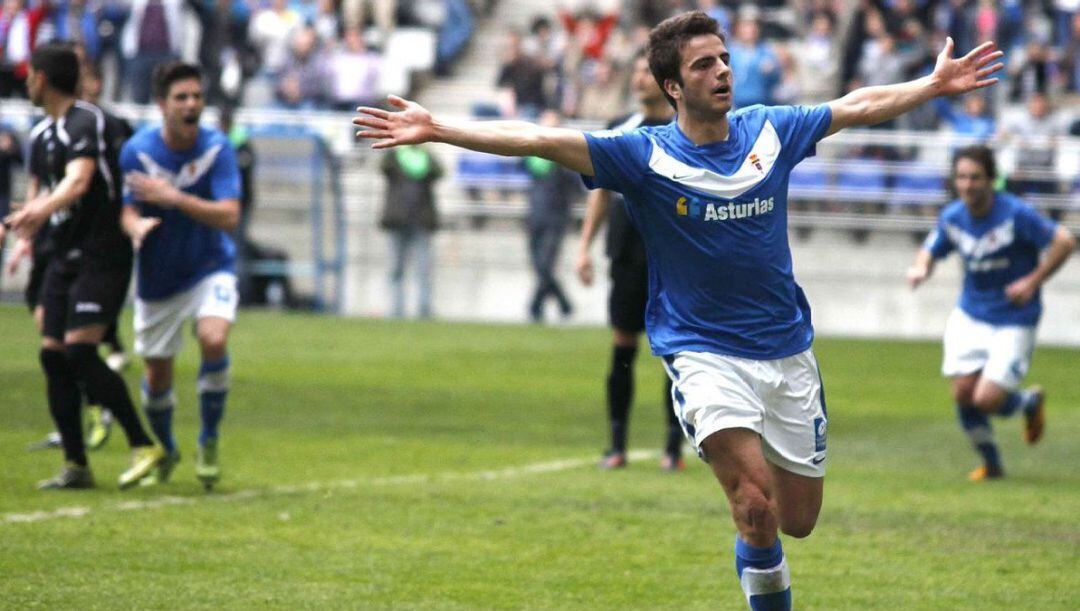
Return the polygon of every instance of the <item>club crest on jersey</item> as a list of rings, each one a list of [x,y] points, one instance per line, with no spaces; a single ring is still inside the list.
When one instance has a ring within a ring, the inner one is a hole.
[[[756,153],[752,152],[748,158],[750,162],[755,168],[759,173],[764,174],[764,168],[761,162],[760,157]]]
[[[676,216],[690,218],[709,222],[734,220],[763,215],[772,212],[775,206],[775,198],[756,198],[752,201],[746,202],[714,202],[702,201],[695,197],[689,197],[682,196],[675,203]]]

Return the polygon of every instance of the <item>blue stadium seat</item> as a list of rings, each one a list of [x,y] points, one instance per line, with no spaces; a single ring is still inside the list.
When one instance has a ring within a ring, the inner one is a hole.
[[[940,204],[948,199],[944,171],[934,166],[918,162],[898,163],[893,175],[893,187],[890,197],[890,203],[898,206],[913,205]]]
[[[519,159],[499,156],[469,151],[462,151],[458,158],[455,180],[458,184],[466,188],[512,190],[525,190],[529,184],[529,178],[523,168]]]
[[[792,196],[798,199],[826,199],[829,185],[829,177],[827,171],[827,166],[825,162],[815,157],[811,157],[800,162],[791,172],[789,182],[789,191]]]
[[[843,160],[842,169],[837,173],[835,198],[841,200],[863,202],[882,202],[886,200],[888,178],[884,163],[876,159],[855,158]]]

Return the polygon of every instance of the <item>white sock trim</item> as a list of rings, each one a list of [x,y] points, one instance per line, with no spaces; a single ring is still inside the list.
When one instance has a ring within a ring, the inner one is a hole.
[[[211,392],[225,392],[229,390],[230,382],[230,376],[229,367],[215,372],[202,374],[198,379],[198,393]]]
[[[742,588],[748,600],[752,596],[782,592],[790,588],[791,582],[790,572],[785,558],[780,564],[768,569],[758,569],[751,567],[744,568],[740,580]]]

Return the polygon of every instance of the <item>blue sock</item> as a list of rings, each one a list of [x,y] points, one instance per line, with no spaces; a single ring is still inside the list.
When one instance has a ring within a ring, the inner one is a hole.
[[[218,439],[218,428],[224,412],[229,385],[229,357],[225,356],[220,361],[205,361],[201,364],[198,381],[201,420],[202,425],[199,437],[199,444],[204,445],[209,441]]]
[[[1034,408],[1037,402],[1037,394],[1029,390],[1019,390],[1008,393],[1005,401],[997,414],[1006,417],[1013,415],[1016,411],[1021,410],[1026,414],[1030,413]]]
[[[988,416],[977,408],[970,406],[957,405],[957,411],[960,423],[975,450],[982,456],[985,465],[992,470],[1002,470],[998,449],[993,437],[993,429]]]
[[[142,386],[142,400],[144,412],[155,435],[166,451],[171,454],[176,452],[177,445],[173,434],[172,425],[175,401],[171,388],[159,393],[151,393],[144,379]]]
[[[752,611],[789,611],[792,607],[792,599],[790,583],[790,573],[778,537],[771,547],[761,548],[752,546],[736,535],[735,549],[736,567],[742,588]]]

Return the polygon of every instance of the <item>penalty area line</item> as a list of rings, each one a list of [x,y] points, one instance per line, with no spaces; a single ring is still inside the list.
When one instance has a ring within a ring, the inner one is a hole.
[[[575,458],[534,463],[501,469],[466,472],[452,472],[425,474],[417,474],[303,483],[262,488],[245,489],[222,494],[209,494],[198,496],[182,496],[168,495],[147,499],[135,499],[106,504],[96,508],[85,506],[62,507],[56,509],[0,514],[0,524],[7,525],[43,522],[62,519],[78,519],[97,513],[117,513],[141,511],[176,506],[187,506],[215,502],[229,503],[255,499],[337,490],[346,490],[370,487],[463,481],[493,481],[568,471],[596,464],[596,459]],[[635,451],[627,453],[630,460],[644,460],[658,457],[659,453],[655,451]]]

